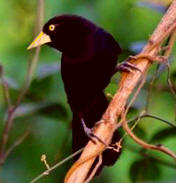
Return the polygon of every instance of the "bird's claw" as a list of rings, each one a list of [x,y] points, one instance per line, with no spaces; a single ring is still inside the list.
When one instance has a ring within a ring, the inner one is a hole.
[[[81,120],[83,128],[84,128],[84,131],[88,138],[95,144],[96,144],[95,138],[97,140],[106,146],[107,146],[107,144],[97,136],[93,133],[92,129],[88,128],[85,123],[83,117]]]
[[[138,70],[139,72],[143,72],[140,69],[133,64],[128,61],[132,60],[143,59],[148,59],[150,61],[155,61],[159,63],[167,63],[167,58],[164,56],[152,56],[144,54],[138,54],[140,55],[133,56],[129,56],[126,61],[125,61],[118,65],[117,66],[115,70],[115,72],[119,71],[126,72],[131,72],[133,70]]]
[[[133,64],[129,62],[127,61],[129,60],[125,61],[116,66],[115,71],[116,72],[120,71],[123,72],[132,72],[132,70],[136,70],[140,72],[142,72],[140,69]]]

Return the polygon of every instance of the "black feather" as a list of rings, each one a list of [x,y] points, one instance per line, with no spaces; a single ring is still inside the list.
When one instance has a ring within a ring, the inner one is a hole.
[[[108,85],[113,74],[117,63],[117,57],[121,52],[121,48],[112,36],[108,33],[88,20],[79,16],[67,15],[63,15],[52,18],[44,27],[43,31],[49,35],[52,41],[49,45],[62,52],[61,72],[69,104],[73,114],[72,126],[73,132],[73,152],[74,152],[86,145],[89,139],[85,134],[81,122],[81,118],[83,117],[86,124],[89,128],[92,128],[96,122],[100,120],[108,105],[107,100],[103,91],[107,85]],[[103,161],[99,173],[103,165],[113,165],[120,154],[112,150],[106,150],[103,154]],[[52,23],[56,26],[55,30],[50,32],[48,28]],[[112,141],[116,141],[119,137],[116,131]]]

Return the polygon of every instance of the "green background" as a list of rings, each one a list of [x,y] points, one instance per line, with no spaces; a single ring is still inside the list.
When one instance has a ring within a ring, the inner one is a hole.
[[[60,60],[61,54],[44,45],[40,53],[39,60],[31,85],[27,94],[18,109],[14,123],[9,135],[8,148],[12,145],[18,137],[24,133],[26,129],[30,128],[31,132],[24,142],[17,147],[9,156],[1,169],[0,178],[0,183],[28,183],[35,177],[45,170],[45,167],[40,160],[41,154],[46,154],[48,162],[51,165],[65,158],[71,154],[71,113],[67,103],[60,72]],[[168,8],[158,4],[142,3],[142,1],[132,0],[76,0],[45,0],[44,3],[45,8],[44,17],[45,22],[55,15],[59,14],[68,13],[81,15],[91,20],[112,34],[122,47],[123,53],[118,60],[122,61],[130,55],[134,55],[140,51],[159,22],[163,14],[163,9]],[[9,86],[10,95],[13,103],[15,103],[20,90],[23,85],[27,71],[28,62],[34,53],[26,50],[27,47],[36,35],[34,30],[36,19],[37,1],[15,0],[6,1],[2,0],[0,4],[0,18],[1,22],[0,31],[0,63],[3,67],[4,71],[4,76]],[[176,182],[176,165],[172,158],[159,152],[145,151],[128,137],[126,137],[123,146],[123,150],[120,158],[113,167],[105,168],[100,176],[91,182],[109,183],[156,182]],[[175,123],[175,99],[169,89],[167,82],[167,68],[161,65],[149,99],[149,112]],[[163,144],[171,149],[176,151],[176,130],[161,122],[150,118],[146,118],[141,120],[135,130],[136,135],[149,142],[157,144]],[[129,119],[137,115],[145,106],[149,84],[151,78],[156,69],[156,64],[153,65],[149,72],[146,84],[129,112]],[[39,180],[40,183],[51,183],[62,182],[67,170],[72,165],[72,160],[53,171],[50,175]],[[0,90],[0,133],[2,131],[7,113],[7,105],[4,100],[2,90]],[[118,73],[112,79],[112,81],[106,90],[106,93],[114,94],[116,90],[120,74]],[[175,49],[170,59],[171,63],[171,78],[174,84],[176,75]]]

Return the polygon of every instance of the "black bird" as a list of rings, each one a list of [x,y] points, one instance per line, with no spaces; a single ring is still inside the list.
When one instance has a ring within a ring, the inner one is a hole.
[[[90,21],[82,17],[74,15],[60,15],[62,16],[57,16],[51,19],[44,25],[43,30],[35,40],[31,44],[28,49],[39,46],[43,44],[46,44],[62,52],[61,68],[61,72],[68,101],[73,114],[72,124],[73,152],[74,152],[86,145],[89,139],[87,135],[91,135],[88,132],[88,128],[92,128],[96,122],[100,120],[108,105],[108,102],[103,91],[109,83],[112,76],[118,69],[127,70],[124,66],[133,68],[133,66],[126,65],[116,66],[118,56],[121,52],[121,48],[112,36],[112,35],[107,32]],[[120,154],[112,150],[106,150],[103,154],[103,158],[102,165],[113,165]],[[116,132],[112,141],[115,142],[119,137]]]

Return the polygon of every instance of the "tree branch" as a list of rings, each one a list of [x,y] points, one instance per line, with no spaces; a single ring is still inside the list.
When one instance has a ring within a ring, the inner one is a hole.
[[[81,148],[81,149],[74,153],[69,156],[61,161],[57,163],[56,164],[45,171],[32,180],[30,183],[34,183],[36,182],[43,177],[49,174],[55,169],[62,165],[69,160],[78,154],[82,152],[84,148]],[[176,128],[176,125],[171,122],[161,118],[155,115],[150,114],[145,112],[146,111],[142,111],[140,115],[134,118],[127,121],[128,123],[132,123],[135,122],[135,123],[131,129],[132,129],[136,126],[136,122],[139,122],[140,119],[147,117],[159,120],[160,121],[167,124],[173,128]],[[96,154],[92,154],[91,157],[89,157],[83,160],[76,164],[78,168],[78,166],[79,166],[88,160],[97,155],[97,151]],[[117,129],[121,127],[122,127],[122,122],[120,123],[118,123],[116,127]],[[117,151],[119,150],[114,148],[115,147],[109,146],[105,148],[113,149]],[[115,144],[115,145],[119,145],[126,135],[125,135],[120,139],[119,144]],[[96,172],[96,168],[95,168],[93,173]],[[92,176],[90,177],[85,181],[87,182],[89,178],[93,177]],[[98,167],[100,164],[95,165]],[[101,154],[101,151],[100,152]]]
[[[3,78],[2,78],[4,93],[5,91],[5,99],[7,100],[8,104],[8,112],[4,127],[2,132],[2,136],[0,146],[0,167],[1,167],[6,159],[7,156],[5,155],[6,153],[6,145],[8,141],[9,133],[13,124],[15,115],[15,112],[17,108],[20,104],[22,100],[25,96],[27,92],[29,87],[32,80],[33,74],[37,64],[38,58],[40,52],[40,48],[36,48],[34,55],[30,61],[30,65],[29,65],[27,74],[26,75],[26,79],[23,87],[19,95],[18,96],[16,103],[12,106],[10,102],[10,97],[8,93],[8,89],[7,89],[5,84]],[[38,0],[38,6],[37,17],[36,28],[39,32],[41,30],[43,18],[44,10],[44,4],[43,0]]]
[[[138,57],[137,60],[133,59],[130,60],[142,71],[142,73],[137,71],[130,73],[123,73],[121,79],[118,90],[105,113],[102,118],[100,125],[95,127],[94,131],[95,135],[101,138],[106,144],[110,143],[114,132],[116,129],[116,122],[119,117],[123,114],[126,103],[127,105],[127,100],[135,88],[140,79],[143,74],[147,72],[151,64],[151,60],[146,58]],[[142,51],[140,55],[148,55],[154,57],[158,56],[159,49],[162,45],[163,41],[173,32],[176,26],[176,0],[174,0],[171,5],[167,12],[162,19],[160,23],[152,35],[147,44]],[[77,162],[75,162],[71,169],[68,172],[65,178],[65,183],[83,183],[95,159],[105,148],[103,144],[97,141],[96,145],[90,141],[89,141]],[[79,161],[84,161],[87,157],[87,161],[78,166],[76,165],[81,163]],[[93,157],[89,159],[88,157]],[[171,154],[175,157],[175,155]]]

